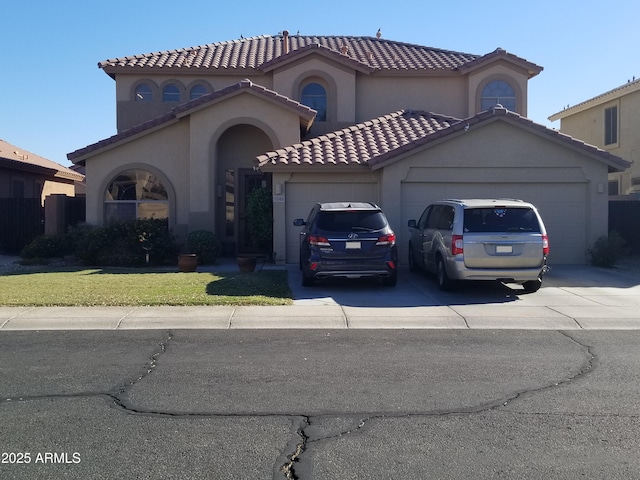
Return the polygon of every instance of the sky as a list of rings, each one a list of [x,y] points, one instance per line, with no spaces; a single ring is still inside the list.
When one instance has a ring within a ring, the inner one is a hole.
[[[113,58],[189,47],[259,35],[274,35],[284,30],[305,35],[337,35],[374,36],[380,27],[384,39],[480,55],[489,53],[500,47],[545,69],[529,81],[528,118],[551,128],[559,128],[559,122],[549,122],[548,117],[569,105],[574,105],[622,85],[640,74],[640,3],[636,0],[535,0],[452,1],[414,0],[379,0],[306,2],[245,0],[241,1],[191,0],[187,2],[136,0],[4,0],[0,25],[0,120],[0,138],[24,150],[69,167],[66,154],[116,134],[115,81],[97,67],[98,62]]]

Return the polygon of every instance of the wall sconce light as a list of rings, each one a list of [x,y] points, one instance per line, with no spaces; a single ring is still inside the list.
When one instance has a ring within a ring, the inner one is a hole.
[[[599,194],[603,194],[605,192],[604,183],[600,182],[597,185],[597,193]]]
[[[274,189],[275,196],[276,195],[282,195],[283,191],[283,185],[280,183],[276,183]]]

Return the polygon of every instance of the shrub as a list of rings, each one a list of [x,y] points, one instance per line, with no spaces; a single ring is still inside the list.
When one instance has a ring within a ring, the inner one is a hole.
[[[174,237],[169,230],[167,220],[149,219],[141,219],[132,221],[115,223],[104,227],[95,227],[86,229],[77,237],[76,255],[84,264],[102,266],[142,266],[146,264],[146,254],[149,253],[149,264],[153,265],[170,264],[174,263],[178,248]]]
[[[190,253],[195,253],[198,257],[198,263],[202,265],[210,265],[216,262],[221,252],[222,246],[220,241],[214,233],[206,230],[195,230],[187,234],[187,247]]]
[[[592,266],[607,267],[611,267],[616,264],[618,260],[626,254],[626,241],[620,236],[619,232],[611,231],[608,236],[601,236],[595,241],[593,246],[589,251],[590,262]]]
[[[60,258],[73,253],[73,247],[68,240],[67,235],[41,235],[33,239],[29,244],[24,247],[20,253],[20,257],[27,259],[33,259],[37,258],[41,259],[50,258]]]
[[[263,188],[258,188],[249,193],[247,204],[247,218],[249,235],[252,245],[260,251],[260,252],[270,254],[273,246],[273,205],[271,195],[267,189]]]

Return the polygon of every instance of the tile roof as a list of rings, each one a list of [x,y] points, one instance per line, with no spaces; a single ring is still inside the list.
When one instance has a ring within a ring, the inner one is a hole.
[[[97,64],[109,74],[135,69],[203,69],[260,70],[269,66],[272,61],[286,54],[291,55],[297,51],[315,45],[340,53],[363,65],[376,70],[404,71],[421,70],[455,70],[483,56],[451,51],[372,37],[347,36],[264,35],[192,47],[110,59]]]
[[[314,166],[337,165],[377,169],[394,160],[404,153],[437,140],[465,130],[481,123],[501,118],[590,155],[607,164],[610,171],[621,171],[629,167],[630,163],[608,152],[525,118],[500,106],[491,109],[466,119],[459,119],[422,111],[402,110],[285,148],[270,152],[257,157],[258,166],[268,170],[279,167],[287,169]]]
[[[98,142],[67,154],[67,158],[72,161],[80,159],[99,150],[159,127],[165,126],[199,109],[243,92],[248,92],[277,103],[298,113],[301,125],[306,129],[310,127],[317,112],[309,107],[271,90],[245,79],[233,85],[176,106],[171,111]]]
[[[12,168],[21,170],[30,171],[52,176],[77,181],[85,180],[83,175],[43,157],[34,154],[0,139],[0,164]]]

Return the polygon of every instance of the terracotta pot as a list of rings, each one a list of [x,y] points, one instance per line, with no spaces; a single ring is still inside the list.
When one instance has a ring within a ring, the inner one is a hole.
[[[257,262],[257,258],[254,256],[237,256],[237,262],[238,266],[241,272],[254,272]]]
[[[198,265],[198,260],[196,254],[180,254],[178,257],[178,268],[180,272],[195,272]]]

